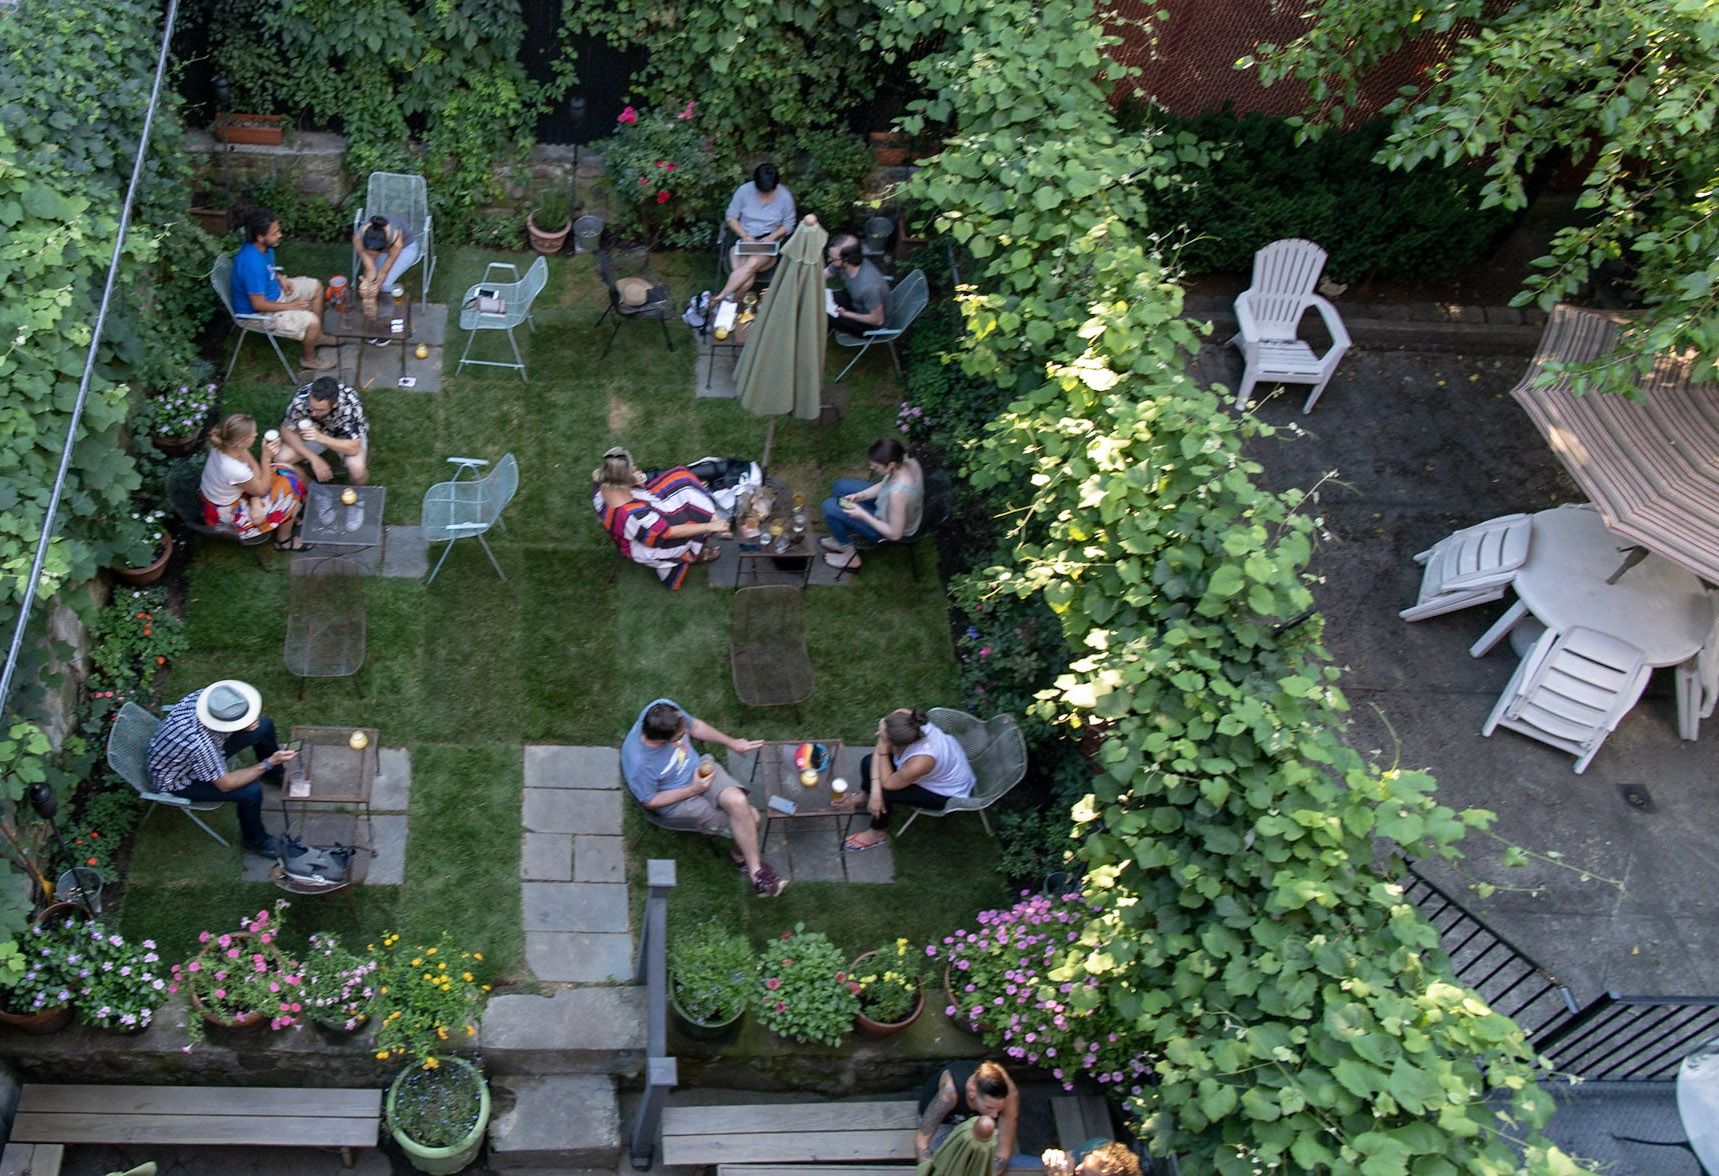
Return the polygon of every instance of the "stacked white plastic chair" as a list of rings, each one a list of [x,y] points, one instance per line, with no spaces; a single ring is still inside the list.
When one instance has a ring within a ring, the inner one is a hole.
[[[1416,604],[1398,613],[1404,620],[1417,621],[1502,598],[1528,555],[1531,532],[1530,516],[1520,513],[1498,517],[1456,532],[1413,558],[1426,567]]]
[[[1239,331],[1228,341],[1241,349],[1245,365],[1235,404],[1237,410],[1245,409],[1255,384],[1260,381],[1314,385],[1302,411],[1310,413],[1352,342],[1333,304],[1314,292],[1328,254],[1318,244],[1302,239],[1283,239],[1272,243],[1255,253],[1252,283],[1234,302]],[[1315,354],[1310,345],[1296,337],[1303,313],[1311,307],[1320,313],[1333,344],[1323,356]]]
[[[1719,625],[1695,657],[1679,665],[1676,672],[1676,684],[1679,719],[1679,734],[1682,739],[1692,741],[1698,739],[1701,720],[1712,716],[1719,701]]]
[[[1546,631],[1522,660],[1481,731],[1489,737],[1500,725],[1578,756],[1573,771],[1582,774],[1603,743],[1642,694],[1651,673],[1641,650],[1629,643],[1588,628],[1575,627],[1562,634]]]

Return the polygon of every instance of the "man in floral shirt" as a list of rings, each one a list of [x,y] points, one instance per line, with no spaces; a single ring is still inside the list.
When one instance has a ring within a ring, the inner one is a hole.
[[[365,485],[368,479],[368,426],[358,391],[332,376],[321,376],[297,390],[289,403],[280,430],[284,445],[309,466],[314,477],[320,482],[329,482],[333,470],[321,454],[332,452],[339,455],[352,484]],[[300,422],[309,422],[306,429]]]

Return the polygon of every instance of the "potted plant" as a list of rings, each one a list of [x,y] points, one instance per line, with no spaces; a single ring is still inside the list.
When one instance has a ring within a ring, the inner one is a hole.
[[[551,254],[559,252],[572,228],[570,194],[558,188],[546,188],[539,191],[532,200],[527,219],[527,231],[532,246],[538,253]]]
[[[852,962],[848,979],[861,1005],[854,1018],[857,1031],[870,1038],[883,1038],[903,1030],[917,1019],[924,1007],[922,966],[925,956],[901,937],[892,944],[862,955]]]
[[[745,937],[722,927],[714,918],[697,924],[693,929],[670,940],[667,953],[671,1007],[677,1029],[687,1036],[698,1040],[729,1041],[738,1035],[751,993],[756,956]]]
[[[151,508],[134,500],[130,517],[119,520],[118,539],[121,549],[113,573],[122,583],[135,587],[143,587],[153,584],[162,576],[174,550],[174,540],[167,525],[168,515],[165,509],[158,507]]]
[[[297,1028],[303,1022],[302,965],[282,952],[276,943],[286,902],[276,902],[273,919],[267,909],[242,922],[240,931],[202,932],[198,938],[203,946],[191,961],[173,967],[169,992],[184,986],[196,1015],[187,1025],[193,1041],[203,1041],[207,1025],[248,1030]]]
[[[490,1115],[490,1095],[481,1069],[468,1059],[452,1056],[431,1059],[405,1067],[391,1084],[385,1102],[385,1115],[391,1132],[414,1167],[429,1174],[454,1174],[469,1166],[479,1150]]]
[[[380,961],[374,954],[360,956],[341,945],[336,936],[317,933],[310,936],[310,949],[304,961],[304,974],[299,997],[305,1012],[318,1026],[337,1033],[354,1033],[367,1022],[371,1006],[378,994]]]
[[[803,924],[796,924],[794,931],[785,933],[761,952],[756,965],[753,995],[760,1022],[774,1033],[797,1042],[839,1045],[843,1036],[852,1029],[860,1001],[849,980],[842,955],[823,933],[805,931]]]
[[[25,931],[23,946],[15,938],[0,942],[0,1022],[35,1035],[55,1032],[67,1026],[73,1018],[72,991],[66,982],[63,964],[64,948],[51,931],[38,924]]]
[[[50,917],[43,918],[44,942],[55,954],[55,962],[62,970],[73,1004],[85,1024],[126,1033],[140,1032],[147,1028],[173,988],[162,973],[155,943],[147,938],[135,946],[97,921],[79,919],[70,913],[75,909],[67,905]]]
[[[371,1013],[375,1023],[376,1058],[407,1057],[412,1059],[391,1084],[384,1108],[389,1129],[415,1168],[428,1173],[454,1173],[469,1165],[480,1147],[490,1114],[489,1092],[480,1066],[452,1054],[453,1048],[474,1037],[490,987],[479,982],[472,969],[482,965],[482,953],[460,952],[445,931],[438,943],[428,946],[403,944],[397,934],[386,934],[369,950],[380,961]]]
[[[153,446],[168,456],[184,456],[195,450],[201,438],[204,427],[218,402],[219,385],[213,381],[205,383],[190,383],[151,398],[147,403],[149,432]]]

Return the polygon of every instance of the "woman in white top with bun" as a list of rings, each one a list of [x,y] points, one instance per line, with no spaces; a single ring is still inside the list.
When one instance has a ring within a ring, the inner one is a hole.
[[[848,837],[843,848],[856,853],[887,842],[891,810],[902,804],[940,812],[951,799],[971,795],[976,778],[958,741],[930,722],[924,711],[898,707],[879,722],[874,751],[862,759],[861,772],[868,797],[869,827]]]
[[[209,432],[209,453],[200,482],[204,524],[233,532],[242,540],[273,532],[278,550],[305,550],[308,546],[295,534],[308,484],[304,473],[288,461],[280,460],[281,442],[278,437],[263,440],[259,459],[250,452],[259,435],[254,419],[246,414],[228,414]]]

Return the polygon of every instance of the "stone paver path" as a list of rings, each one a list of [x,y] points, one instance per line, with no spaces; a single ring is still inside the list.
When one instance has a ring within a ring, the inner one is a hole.
[[[622,795],[617,748],[529,745],[524,748],[522,896],[527,962],[538,979],[551,982],[604,983],[631,979],[635,946],[629,931],[622,825]]]

